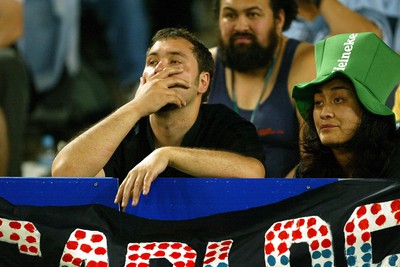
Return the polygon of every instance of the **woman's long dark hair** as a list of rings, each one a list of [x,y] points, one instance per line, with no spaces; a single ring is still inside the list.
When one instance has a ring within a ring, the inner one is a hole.
[[[381,177],[385,171],[396,148],[397,141],[400,135],[396,128],[393,116],[383,116],[374,114],[368,111],[361,104],[362,110],[362,114],[361,123],[352,139],[343,147],[354,154],[347,167],[352,173],[352,178],[372,178]],[[332,149],[322,144],[319,138],[315,127],[311,110],[305,120],[303,132],[303,145],[304,153],[296,175],[298,177],[349,178],[343,171],[336,160],[333,154]]]

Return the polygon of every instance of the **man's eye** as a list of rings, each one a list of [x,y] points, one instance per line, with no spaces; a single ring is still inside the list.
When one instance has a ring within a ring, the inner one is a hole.
[[[147,64],[151,66],[158,64],[156,63],[158,62],[154,60],[150,60],[150,62],[149,60]]]
[[[249,13],[246,15],[250,18],[255,18],[259,16],[259,14],[258,13],[250,12],[252,13]]]
[[[181,62],[177,60],[171,60],[171,63],[174,64],[181,64]]]
[[[341,103],[345,100],[342,98],[338,97],[334,99],[334,103]]]
[[[225,13],[223,17],[228,19],[232,19],[236,17],[237,16],[233,13]]]

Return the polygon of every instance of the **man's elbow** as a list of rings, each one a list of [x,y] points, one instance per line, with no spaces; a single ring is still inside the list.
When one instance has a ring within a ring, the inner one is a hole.
[[[82,165],[82,161],[71,161],[61,158],[56,158],[52,165],[51,175],[54,177],[105,177],[105,171],[101,168],[96,170],[96,167],[92,166],[88,163]]]
[[[57,156],[53,162],[51,171],[51,175],[54,177],[79,177],[84,176],[81,169],[76,164],[76,162],[69,160],[66,158],[61,157]]]
[[[257,178],[265,178],[266,176],[266,171],[265,167],[263,163],[257,160],[257,163],[255,169],[254,177]]]
[[[250,168],[247,169],[246,173],[244,173],[242,178],[264,178],[266,177],[266,173],[265,166],[258,160],[253,158],[251,161]]]
[[[66,163],[59,159],[58,160],[56,159],[53,163],[52,165],[51,174],[54,177],[74,177],[68,172],[73,168],[68,167]]]

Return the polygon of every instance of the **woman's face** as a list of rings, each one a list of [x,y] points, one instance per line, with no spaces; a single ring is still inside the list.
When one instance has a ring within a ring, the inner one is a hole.
[[[314,95],[314,100],[313,117],[315,126],[320,139],[323,145],[333,148],[340,147],[352,139],[361,122],[362,110],[352,83],[346,79],[339,78],[335,78],[319,86]]]

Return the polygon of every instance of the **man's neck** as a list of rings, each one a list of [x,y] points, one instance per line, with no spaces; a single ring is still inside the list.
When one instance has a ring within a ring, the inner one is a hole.
[[[166,146],[180,146],[185,135],[193,125],[197,118],[199,110],[195,110],[192,108],[184,107],[179,109],[151,114],[149,119],[152,131],[154,135],[155,148]]]
[[[267,71],[268,71],[269,65],[267,67],[259,68],[252,69],[247,71],[241,71],[233,70],[236,78],[237,75],[238,76],[247,78],[256,77],[264,77]]]

